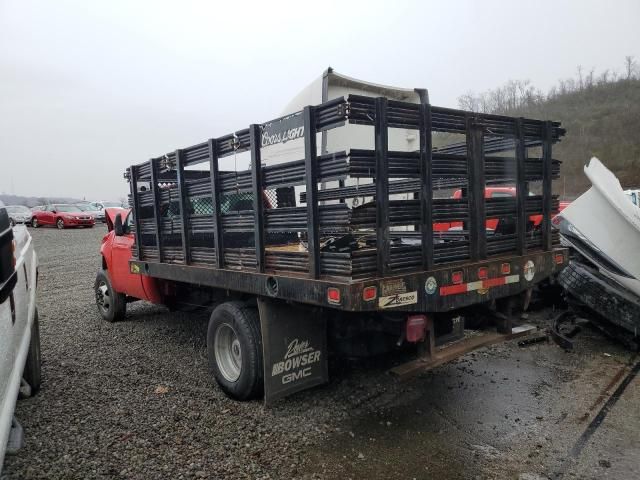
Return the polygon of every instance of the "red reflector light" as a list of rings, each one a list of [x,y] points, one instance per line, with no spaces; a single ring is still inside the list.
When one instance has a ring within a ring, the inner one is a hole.
[[[508,263],[502,263],[501,266],[501,274],[506,275],[510,274],[510,264]]]
[[[370,287],[365,287],[363,290],[363,300],[365,301],[369,301],[374,300],[377,296],[377,287],[375,286],[368,286]]]
[[[327,290],[327,299],[329,303],[334,304],[340,304],[341,300],[341,296],[340,291],[338,288],[333,287],[329,287]]]
[[[424,315],[411,315],[413,316],[408,316],[406,324],[406,340],[411,343],[415,343],[424,340],[426,333],[427,317]]]
[[[488,277],[488,268],[486,267],[480,267],[478,270],[478,278],[481,279],[487,279]]]
[[[556,254],[555,257],[555,263],[557,264],[561,264],[564,262],[564,258],[563,254]]]
[[[451,280],[453,284],[459,284],[463,282],[463,272],[461,271],[455,271],[457,272],[453,272],[451,276]]]

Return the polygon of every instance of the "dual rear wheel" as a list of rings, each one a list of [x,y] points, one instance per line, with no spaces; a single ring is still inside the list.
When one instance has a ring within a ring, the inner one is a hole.
[[[263,392],[263,367],[262,344],[259,317],[257,309],[242,302],[226,302],[216,307],[210,318],[207,335],[207,348],[209,365],[214,377],[222,390],[231,397],[240,400],[247,400],[261,396]]]

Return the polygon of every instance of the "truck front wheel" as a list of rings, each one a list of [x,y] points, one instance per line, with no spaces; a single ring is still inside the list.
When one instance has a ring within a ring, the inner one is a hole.
[[[116,292],[113,288],[107,274],[104,270],[100,270],[97,274],[94,286],[96,302],[99,312],[104,319],[109,322],[113,322],[124,319],[126,312],[126,295]]]
[[[263,391],[263,370],[262,343],[258,311],[254,308],[240,302],[226,302],[218,306],[213,312],[209,321],[207,337],[207,348],[209,365],[216,381],[224,392],[229,396],[238,400],[247,400],[260,396]]]

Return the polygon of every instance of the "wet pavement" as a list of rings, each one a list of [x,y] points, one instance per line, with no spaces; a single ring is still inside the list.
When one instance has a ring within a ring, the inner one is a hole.
[[[574,352],[568,354],[551,342],[520,348],[515,341],[471,353],[457,361],[421,375],[405,383],[401,394],[390,396],[386,405],[367,415],[362,415],[328,439],[316,455],[316,467],[308,474],[326,478],[359,478],[380,479],[395,478],[422,479],[517,478],[528,479],[551,478],[640,478],[640,378],[633,378],[586,442],[584,449],[576,453],[577,442],[601,409],[638,360],[635,356],[602,337],[598,331],[585,328],[577,339]]]

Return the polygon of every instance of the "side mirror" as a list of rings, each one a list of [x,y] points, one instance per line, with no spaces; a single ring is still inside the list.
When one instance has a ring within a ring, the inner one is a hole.
[[[123,224],[122,217],[120,213],[118,213],[115,218],[114,225],[115,236],[123,236],[124,234],[124,229]]]
[[[57,212],[55,209],[50,211],[52,212],[50,213],[56,214]]]
[[[13,290],[17,281],[17,275],[15,269],[15,264],[13,238],[13,230],[11,226],[9,217],[5,209],[0,206],[0,304],[5,301]]]

